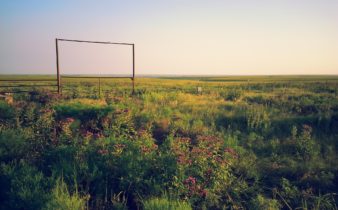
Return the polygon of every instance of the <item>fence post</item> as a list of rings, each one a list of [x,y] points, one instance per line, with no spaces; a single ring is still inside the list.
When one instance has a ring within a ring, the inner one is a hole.
[[[58,94],[61,94],[61,80],[59,68],[59,62],[58,47],[58,40],[56,37],[55,41],[56,45],[56,58],[57,74],[57,82],[58,90]]]
[[[99,89],[98,87],[99,94],[99,98],[101,98],[101,79],[99,76],[98,80],[99,78],[99,84],[98,82]]]
[[[132,58],[133,60],[133,70],[132,85],[132,94],[136,93],[135,92],[135,44],[132,44],[132,52],[133,56],[132,54],[133,58]]]

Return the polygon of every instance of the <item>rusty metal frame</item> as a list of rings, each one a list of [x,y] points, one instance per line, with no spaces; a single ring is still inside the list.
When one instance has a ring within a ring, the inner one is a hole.
[[[61,79],[64,78],[95,78],[99,79],[99,89],[100,87],[100,79],[103,78],[108,78],[112,79],[116,78],[117,79],[126,78],[130,78],[132,81],[132,94],[134,94],[135,90],[135,44],[133,43],[128,43],[112,42],[92,41],[79,40],[67,39],[61,39],[57,38],[55,39],[56,49],[56,57],[57,77],[57,81],[58,93],[62,95],[62,86]],[[59,50],[58,43],[59,41],[74,42],[89,43],[98,44],[102,44],[121,45],[127,45],[132,46],[132,64],[133,68],[132,75],[131,77],[114,77],[110,76],[106,77],[96,76],[73,76],[75,75],[69,76],[65,75],[61,76],[60,72],[59,59]]]
[[[55,80],[56,84],[45,85],[39,84],[32,85],[28,84],[29,85],[22,84],[4,85],[0,85],[0,88],[15,88],[38,87],[57,87],[57,91],[51,91],[60,94],[62,93],[62,85],[61,81],[62,77],[65,78],[95,78],[99,79],[99,88],[100,86],[100,79],[103,78],[111,78],[109,79],[117,78],[115,79],[130,78],[132,81],[132,92],[134,95],[135,89],[135,44],[133,43],[123,43],[113,42],[91,41],[77,40],[65,39],[60,39],[56,38],[55,40],[56,50],[56,71],[57,69],[56,75],[56,79],[0,79],[0,82],[11,82],[15,83],[20,82],[51,82]],[[132,63],[133,69],[132,76],[128,77],[116,77],[110,76],[106,77],[90,76],[73,76],[62,75],[61,77],[59,62],[59,50],[58,41],[77,42],[87,43],[102,44],[125,45],[133,46],[132,47]],[[1,91],[0,89],[0,92],[13,93],[30,92],[32,91],[26,90],[16,90],[18,91],[11,90]]]

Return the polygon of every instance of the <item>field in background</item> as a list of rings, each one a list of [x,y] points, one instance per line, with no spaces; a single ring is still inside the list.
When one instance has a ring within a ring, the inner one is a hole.
[[[132,84],[130,79],[92,79],[62,79],[62,96],[49,92],[57,88],[24,88],[32,93],[13,94],[13,102],[0,101],[0,138],[1,180],[7,180],[1,191],[0,208],[10,209],[30,206],[34,209],[58,207],[65,210],[64,205],[77,205],[81,208],[102,209],[132,209],[145,207],[162,209],[167,206],[185,209],[222,209],[226,208],[267,209],[294,208],[313,209],[337,209],[338,167],[338,76],[251,76],[199,77],[186,77],[136,78],[135,94],[131,96]],[[57,79],[51,76],[1,76],[0,80],[13,79]],[[0,81],[1,85],[10,85],[14,83]],[[51,82],[35,82],[29,84],[45,84]],[[0,92],[12,89],[3,87]],[[38,186],[34,190],[28,186]],[[27,83],[17,82],[21,86]]]
[[[334,75],[302,75],[288,76],[283,75],[279,76],[238,76],[202,77],[198,76],[170,77],[146,77],[136,78],[136,90],[141,91],[176,90],[194,90],[198,87],[204,87],[203,90],[219,89],[231,85],[250,86],[264,83],[275,87],[279,87],[283,86],[285,88],[295,86],[300,86],[306,83],[319,84],[323,86],[328,86],[329,84],[333,84],[333,88],[337,88],[338,76]],[[0,85],[23,85],[56,85],[56,76],[46,75],[0,75],[0,81]],[[82,86],[82,91],[90,93],[98,92],[99,86],[99,78],[62,78],[61,81],[64,91],[76,90],[75,87]],[[101,77],[100,81],[102,90],[104,92],[122,92],[131,90],[131,79],[112,79]],[[25,90],[29,91],[35,89],[30,87],[22,87],[18,88],[1,88],[0,92],[8,90]],[[55,81],[25,82],[19,81],[15,82],[9,81],[1,81],[2,80],[52,80],[55,79]],[[42,88],[51,91],[56,90],[56,86],[55,88]],[[76,75],[79,76],[94,76],[92,75]],[[39,86],[37,89],[41,89]]]

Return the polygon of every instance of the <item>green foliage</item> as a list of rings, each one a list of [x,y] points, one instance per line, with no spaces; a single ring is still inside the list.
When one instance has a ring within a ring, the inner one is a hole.
[[[337,205],[337,160],[338,110],[337,79],[330,77],[330,82],[324,83],[322,77],[294,77],[205,78],[183,78],[179,79],[141,78],[137,79],[137,95],[130,96],[130,82],[123,79],[115,80],[105,79],[101,84],[103,98],[99,99],[96,84],[91,80],[68,79],[63,82],[65,92],[61,96],[42,91],[36,91],[29,94],[15,94],[11,103],[0,102],[0,209],[141,209],[192,209],[335,209]],[[163,197],[163,192],[170,192],[175,198]],[[196,94],[196,87],[203,87],[203,94]]]
[[[297,153],[298,157],[306,161],[307,161],[317,156],[319,151],[315,141],[312,139],[311,135],[312,129],[311,127],[307,125],[303,125],[303,129],[301,133],[296,138],[296,145]],[[295,138],[295,134],[296,130],[293,130],[292,136]]]
[[[263,196],[259,194],[252,202],[252,209],[259,210],[277,210],[281,209],[281,205],[279,203],[276,199],[270,199],[266,198]]]
[[[61,103],[54,107],[56,114],[56,116],[60,119],[71,117],[73,117],[79,119],[83,121],[89,120],[93,120],[93,119],[97,120],[102,117],[105,116],[111,112],[114,111],[114,108],[110,106],[105,106],[94,104],[87,104],[75,101],[76,102],[66,103]]]
[[[56,182],[55,186],[52,191],[50,200],[48,201],[43,209],[46,210],[82,210],[86,209],[86,199],[85,197],[81,197],[77,191],[76,191],[72,195],[69,191],[68,187],[64,181],[62,180],[64,179],[58,179]]]
[[[173,200],[166,198],[150,198],[152,199],[148,199],[143,202],[143,206],[144,210],[190,210],[192,209],[189,203],[177,200]]]
[[[8,120],[13,120],[11,119],[15,118],[15,109],[10,105],[4,101],[0,101],[0,123],[3,123]]]
[[[250,106],[247,110],[246,115],[247,121],[247,125],[249,129],[256,130],[260,129],[261,130],[267,130],[270,125],[270,118],[268,113],[264,107],[260,106]]]
[[[300,197],[300,193],[297,187],[291,184],[289,180],[284,178],[282,178],[281,181],[281,196],[283,196],[284,201],[290,204],[295,201],[292,200],[298,200]]]
[[[195,139],[185,138],[178,138],[174,139],[174,143],[172,146],[172,151],[177,157],[178,167],[179,171],[177,179],[178,183],[176,183],[184,197],[188,197],[194,206],[217,206],[219,197],[230,183],[232,176],[231,176],[229,167],[237,154],[232,148],[225,147],[223,140],[214,136],[199,136]]]
[[[239,100],[242,95],[242,91],[239,89],[232,89],[228,90],[224,91],[226,92],[221,92],[221,96],[226,100],[231,101],[235,101]]]
[[[0,202],[0,208],[9,209],[40,209],[48,199],[48,181],[44,175],[33,166],[31,166],[26,163],[22,161],[17,164],[1,164],[1,188],[1,194],[5,197],[2,197],[2,202]]]
[[[24,158],[28,148],[28,145],[26,140],[21,133],[16,130],[7,130],[0,132],[0,159],[1,163],[6,163],[15,161],[19,161],[20,159]]]

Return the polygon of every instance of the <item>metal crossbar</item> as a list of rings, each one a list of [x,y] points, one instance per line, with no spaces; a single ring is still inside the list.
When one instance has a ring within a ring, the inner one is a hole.
[[[135,45],[132,43],[127,43],[111,42],[95,41],[89,41],[81,40],[65,39],[58,39],[56,40],[62,41],[77,42],[91,43],[102,44],[108,44],[123,45]]]
[[[55,79],[0,79],[0,82],[6,83],[2,85],[0,85],[0,88],[18,88],[37,87],[56,87],[59,85],[55,84],[47,84],[44,82],[57,82],[57,80]],[[10,89],[8,90],[0,90],[1,93],[17,93],[26,92],[30,92],[32,91],[20,90],[16,90]],[[28,84],[24,82],[41,82],[46,84]]]
[[[56,81],[56,79],[16,79],[12,80],[8,79],[0,79],[0,82],[17,82],[32,81],[39,82],[52,81]]]
[[[109,77],[97,76],[63,76],[62,74],[62,78],[86,78],[93,79],[91,78],[95,79],[93,78],[109,79],[119,79],[119,78],[123,79],[127,79],[127,78],[131,79],[134,77],[115,77],[107,76]]]
[[[55,87],[58,85],[41,85],[37,84],[39,85],[8,85],[0,86],[0,87],[5,88],[21,87]]]

